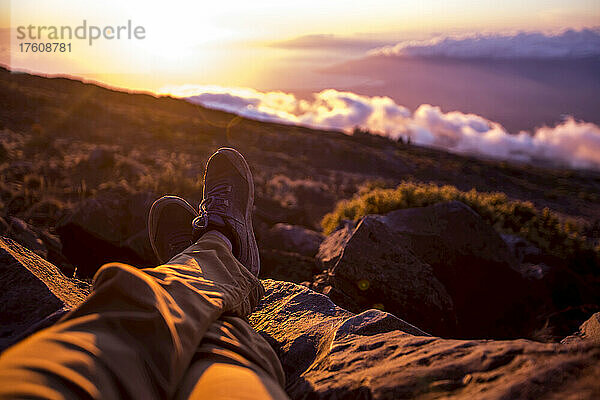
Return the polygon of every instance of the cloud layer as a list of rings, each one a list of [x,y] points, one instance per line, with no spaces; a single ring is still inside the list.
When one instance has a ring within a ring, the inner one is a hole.
[[[600,57],[600,29],[584,29],[579,31],[573,30],[568,30],[558,34],[546,34],[538,32],[522,32],[514,35],[498,34],[437,37],[431,40],[417,41],[404,41],[392,46],[384,46],[370,51],[368,55],[379,56],[406,56],[459,58],[463,59],[472,58],[515,59],[555,59],[593,57]]]
[[[339,36],[331,34],[313,34],[311,35],[306,35],[287,40],[278,41],[270,44],[274,47],[290,49],[321,49],[344,50],[350,50],[355,49],[364,51],[388,44],[390,41],[377,40],[358,37],[351,37]]]
[[[414,112],[396,103],[389,97],[370,97],[329,89],[314,94],[311,100],[300,99],[292,94],[280,92],[262,92],[251,89],[185,86],[176,93],[172,87],[170,92],[178,94],[192,102],[212,108],[235,113],[250,118],[265,121],[297,124],[316,128],[340,130],[350,134],[356,126],[367,129],[373,133],[392,138],[410,138],[413,143],[444,149],[455,153],[476,155],[499,159],[533,163],[539,161],[550,162],[575,168],[588,169],[600,169],[600,127],[592,123],[587,123],[568,118],[554,127],[543,127],[530,132],[509,133],[499,124],[480,116],[456,111],[444,112],[438,107],[427,104],[420,105]]]

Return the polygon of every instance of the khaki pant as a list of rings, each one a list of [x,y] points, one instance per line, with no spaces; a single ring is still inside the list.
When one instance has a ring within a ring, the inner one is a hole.
[[[243,399],[288,398],[282,389],[284,382],[283,371],[275,353],[264,339],[251,329],[244,319],[256,305],[265,291],[259,281],[235,259],[223,240],[217,235],[209,233],[163,266],[140,270],[124,264],[113,263],[105,265],[95,275],[93,292],[86,301],[55,325],[39,332],[5,351],[0,357],[0,398],[45,398],[56,399],[103,398],[107,399],[126,398],[152,399],[163,398]]]

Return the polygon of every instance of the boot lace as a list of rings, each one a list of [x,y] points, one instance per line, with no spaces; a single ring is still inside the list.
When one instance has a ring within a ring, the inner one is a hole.
[[[228,196],[232,189],[231,185],[224,183],[216,185],[207,192],[199,206],[199,214],[192,222],[194,230],[201,230],[207,228],[209,221],[209,214],[214,215],[218,215],[222,217],[227,217],[227,209],[229,206],[229,201]]]

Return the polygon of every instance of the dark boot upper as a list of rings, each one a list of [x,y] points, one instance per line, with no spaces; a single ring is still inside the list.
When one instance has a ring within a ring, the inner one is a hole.
[[[234,149],[222,148],[212,155],[207,164],[204,179],[204,193],[198,216],[193,223],[197,236],[211,229],[219,230],[231,240],[234,254],[239,261],[255,275],[259,273],[260,263],[252,225],[252,214],[254,195],[254,190],[251,172],[243,156]]]
[[[152,247],[157,257],[161,263],[165,263],[179,253],[192,244],[193,236],[193,231],[190,223],[197,215],[195,209],[182,198],[175,196],[163,196],[153,204],[149,215],[148,224],[149,236]]]

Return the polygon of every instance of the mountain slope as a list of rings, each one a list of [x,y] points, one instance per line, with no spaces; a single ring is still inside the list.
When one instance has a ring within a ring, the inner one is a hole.
[[[132,187],[172,193],[179,191],[197,201],[198,180],[208,155],[221,145],[234,146],[246,155],[256,176],[259,212],[272,224],[280,220],[315,227],[321,218],[339,199],[349,197],[366,181],[378,179],[391,186],[407,180],[452,184],[462,190],[501,191],[513,199],[530,200],[538,207],[549,207],[563,214],[588,220],[600,219],[600,173],[551,169],[481,160],[394,142],[371,135],[349,136],[342,133],[253,121],[222,112],[207,109],[176,99],[115,91],[65,78],[46,78],[24,74],[13,74],[2,68],[0,72],[0,136],[6,153],[1,175],[6,186],[22,186],[25,176],[55,174],[44,178],[46,194],[69,203],[93,194],[103,183],[125,183]],[[99,149],[106,149],[114,164],[111,168],[84,168],[82,162]],[[14,164],[26,162],[26,168]]]

